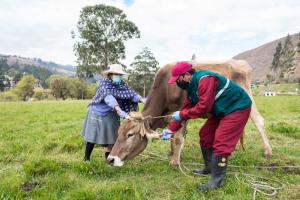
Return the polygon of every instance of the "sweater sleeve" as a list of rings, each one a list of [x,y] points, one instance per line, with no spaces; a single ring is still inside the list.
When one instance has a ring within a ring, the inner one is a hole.
[[[216,90],[219,84],[219,80],[216,77],[212,76],[207,76],[200,80],[198,86],[198,92],[199,100],[197,104],[190,108],[185,109],[180,111],[180,117],[184,120],[193,119],[198,118],[211,111],[212,108],[214,103],[216,92]]]
[[[136,103],[140,102],[139,101],[142,97],[139,95],[137,94],[133,96],[132,101]]]
[[[116,99],[111,95],[107,95],[104,99],[105,103],[110,107],[113,108],[118,105],[118,103]]]

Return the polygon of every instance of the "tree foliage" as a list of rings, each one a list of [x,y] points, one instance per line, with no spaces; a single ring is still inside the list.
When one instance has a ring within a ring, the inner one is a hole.
[[[51,89],[53,96],[57,99],[62,98],[64,100],[70,96],[70,90],[69,92],[68,82],[66,77],[63,77],[58,75],[54,75],[50,77],[48,81],[49,83],[49,88]]]
[[[53,73],[52,71],[46,68],[42,67],[38,67],[34,65],[24,64],[20,64],[8,65],[7,60],[8,59],[0,58],[0,76],[3,75],[7,75],[13,78],[13,79],[16,83],[22,79],[23,74],[32,74],[35,78],[40,80],[41,81],[41,85],[44,87],[46,86],[45,80],[50,77]]]
[[[288,80],[293,73],[294,75],[295,69],[295,61],[294,63],[295,58],[296,48],[294,48],[294,46],[292,42],[292,39],[290,35],[288,35],[285,41],[283,47],[280,41],[279,44],[278,42],[273,58],[271,68],[274,74],[274,78],[275,82],[279,82],[285,79]]]
[[[143,94],[144,97],[147,96],[154,79],[155,73],[157,72],[158,68],[158,62],[155,58],[152,52],[146,47],[134,58],[134,62],[130,65],[132,69],[129,69],[128,71],[130,75],[128,81],[131,86],[137,91],[141,94]]]
[[[79,99],[83,99],[87,98],[88,88],[88,87],[84,80],[76,78],[72,78],[55,75],[52,75],[47,81],[48,85],[49,83],[49,88],[50,88],[53,95],[56,99],[60,99],[60,98],[64,100],[68,98]]]
[[[32,96],[34,93],[34,86],[36,82],[36,79],[31,75],[26,75],[21,78],[23,79],[21,79],[13,90],[13,91],[21,100],[25,101],[28,97],[32,97]]]
[[[140,33],[137,26],[132,22],[128,20],[126,14],[121,10],[115,7],[102,4],[84,7],[81,11],[77,26],[79,34],[79,38],[74,45],[74,51],[77,58],[77,73],[79,77],[91,77],[96,72],[98,73],[106,69],[109,64],[114,63],[118,63],[118,59],[125,59],[125,48],[124,41],[133,38],[140,38]],[[75,33],[72,31],[72,37],[75,38]]]

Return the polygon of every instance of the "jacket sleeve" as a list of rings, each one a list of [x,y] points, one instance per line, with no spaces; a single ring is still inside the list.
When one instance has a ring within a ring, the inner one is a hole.
[[[207,76],[200,80],[198,86],[198,92],[199,100],[197,104],[190,108],[184,109],[180,111],[180,117],[184,120],[199,118],[205,114],[211,111],[212,108],[214,103],[216,92],[216,90],[219,84],[219,81],[216,77],[212,76]]]
[[[182,125],[183,120],[178,121],[173,119],[169,122],[169,123],[167,127],[170,130],[174,132],[176,132],[182,127],[181,123]],[[191,101],[190,98],[186,97],[185,98],[184,102],[180,109],[180,111],[183,110],[190,108],[194,106]]]

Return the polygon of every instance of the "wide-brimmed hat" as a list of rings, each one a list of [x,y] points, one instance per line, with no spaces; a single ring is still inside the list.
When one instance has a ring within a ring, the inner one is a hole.
[[[178,62],[172,67],[171,72],[172,76],[168,81],[169,84],[172,84],[176,82],[180,75],[184,74],[190,70],[192,69],[192,64],[189,63],[185,61],[180,61],[182,62]]]
[[[109,69],[102,72],[103,75],[114,74],[127,75],[127,73],[123,71],[122,66],[119,64],[111,64],[113,65],[109,65]]]

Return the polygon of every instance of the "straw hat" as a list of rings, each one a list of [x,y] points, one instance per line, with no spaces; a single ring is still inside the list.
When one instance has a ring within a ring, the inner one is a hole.
[[[113,64],[109,66],[109,69],[102,72],[103,75],[114,74],[127,75],[127,73],[123,71],[122,66],[119,64]]]

